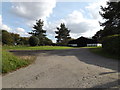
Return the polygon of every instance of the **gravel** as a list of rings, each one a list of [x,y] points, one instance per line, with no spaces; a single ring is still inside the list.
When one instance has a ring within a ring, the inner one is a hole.
[[[118,69],[118,65],[119,61],[102,57],[89,52],[88,48],[83,48],[79,49],[61,50],[60,50],[40,51],[39,53],[38,51],[30,52],[29,53],[29,54],[38,56],[35,62],[27,67],[23,68],[8,74],[2,77],[2,87],[5,88],[114,88],[119,87],[118,82],[119,81],[118,76],[119,72]],[[26,54],[29,52],[24,51],[25,52],[19,51],[21,52],[14,52],[18,54],[22,52],[22,53]]]

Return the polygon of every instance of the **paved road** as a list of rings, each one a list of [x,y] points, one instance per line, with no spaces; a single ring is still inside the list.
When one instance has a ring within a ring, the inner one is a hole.
[[[80,49],[63,50],[47,51],[24,51],[24,55],[28,54],[37,55],[37,59],[36,59],[35,63],[32,64],[25,68],[20,69],[16,71],[3,76],[3,88],[98,88],[109,88],[118,87],[118,65],[118,61],[117,60],[109,59],[99,56],[89,52],[89,50],[85,48],[82,48]],[[18,53],[22,53],[20,52],[15,52]]]

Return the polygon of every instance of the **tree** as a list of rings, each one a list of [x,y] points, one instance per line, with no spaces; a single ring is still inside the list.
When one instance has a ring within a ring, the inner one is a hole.
[[[57,38],[57,42],[58,44],[67,45],[68,42],[70,38],[71,38],[69,34],[70,32],[71,31],[67,28],[66,27],[64,23],[61,23],[60,27],[61,28],[57,27],[57,30],[59,30],[54,32],[58,35],[54,37]]]
[[[96,34],[91,38],[97,42],[101,42],[101,40],[103,36],[102,37],[103,32],[102,28],[101,30],[96,32]]]
[[[14,43],[14,41],[10,33],[5,30],[2,30],[2,44],[5,45],[5,44],[8,45],[13,45]]]
[[[28,33],[32,35],[32,36],[36,36],[39,40],[39,45],[44,45],[44,41],[46,34],[45,36],[46,30],[43,30],[44,22],[40,19],[36,21],[36,25],[33,26],[33,29],[35,30],[31,30],[33,31]]]
[[[22,45],[29,45],[29,37],[20,37],[19,44]]]
[[[45,45],[52,45],[53,44],[52,40],[48,39],[50,38],[45,37],[44,42]]]
[[[29,42],[30,46],[37,46],[39,43],[39,39],[37,37],[33,36],[32,35],[29,39]]]
[[[15,33],[10,33],[13,39],[15,45],[18,45],[20,42],[20,35]]]
[[[107,2],[108,7],[107,5],[107,7],[102,7],[101,5],[101,8],[102,12],[101,10],[100,14],[103,18],[104,20],[105,18],[105,22],[99,24],[104,27],[103,30],[102,37],[106,37],[107,36],[116,34],[120,34],[120,1],[116,2]]]

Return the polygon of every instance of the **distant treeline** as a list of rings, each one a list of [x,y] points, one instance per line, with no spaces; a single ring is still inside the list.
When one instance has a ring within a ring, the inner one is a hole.
[[[30,45],[30,38],[32,37],[22,37],[18,34],[9,32],[5,30],[2,30],[2,45]],[[52,45],[55,43],[51,42],[53,41],[47,38],[44,39],[44,44],[47,45]]]

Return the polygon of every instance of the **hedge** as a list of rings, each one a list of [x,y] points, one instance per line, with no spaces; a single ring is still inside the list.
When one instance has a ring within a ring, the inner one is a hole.
[[[102,40],[102,44],[103,50],[104,50],[111,53],[115,54],[119,54],[120,48],[120,35],[111,35],[113,36],[108,36],[103,38]]]

